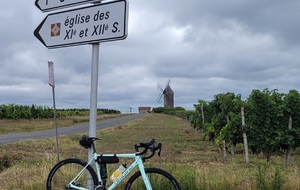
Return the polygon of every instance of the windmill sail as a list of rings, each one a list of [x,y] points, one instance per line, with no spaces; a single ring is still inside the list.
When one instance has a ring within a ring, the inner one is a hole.
[[[161,103],[164,90],[162,86],[158,83],[157,85],[157,89],[161,92],[160,93],[157,98],[156,101],[159,103]]]

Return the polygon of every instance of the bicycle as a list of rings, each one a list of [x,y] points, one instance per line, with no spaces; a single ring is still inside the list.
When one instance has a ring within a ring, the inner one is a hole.
[[[145,168],[143,163],[148,159],[154,156],[157,151],[159,156],[161,152],[162,144],[158,143],[155,147],[156,140],[152,139],[150,142],[135,144],[134,146],[136,153],[124,154],[97,154],[94,142],[95,141],[100,139],[93,137],[83,136],[78,143],[86,149],[92,148],[93,152],[92,158],[87,162],[77,158],[71,158],[60,161],[51,169],[47,179],[47,190],[65,189],[66,190],[111,190],[118,186],[135,168],[139,169],[131,176],[129,178],[125,185],[125,190],[132,190],[136,189],[141,190],[161,190],[159,189],[168,190],[182,190],[178,182],[171,174],[164,170],[157,168]],[[128,167],[125,170],[115,181],[106,188],[108,175],[107,170],[107,164],[119,163],[119,158],[129,158],[134,159],[134,162]]]

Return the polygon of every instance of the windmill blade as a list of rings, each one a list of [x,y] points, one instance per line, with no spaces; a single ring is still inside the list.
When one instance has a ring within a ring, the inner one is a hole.
[[[158,83],[157,85],[157,89],[161,91],[162,93],[163,91],[164,90],[162,86]]]
[[[159,103],[163,102],[162,101],[163,93],[162,93],[160,94],[159,94],[156,101]]]

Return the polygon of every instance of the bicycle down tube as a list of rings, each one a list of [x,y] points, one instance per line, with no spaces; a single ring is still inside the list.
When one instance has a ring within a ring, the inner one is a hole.
[[[112,190],[118,186],[124,179],[125,178],[132,172],[134,168],[138,167],[140,172],[141,172],[145,185],[147,189],[148,190],[152,190],[151,184],[145,172],[145,169],[143,163],[142,157],[135,154],[102,154],[100,155],[96,153],[94,153],[93,158],[89,161],[87,165],[89,165],[93,162],[95,161],[96,170],[95,170],[97,173],[99,184],[101,183],[103,179],[101,179],[100,170],[100,164],[96,162],[98,156],[115,156],[119,158],[134,158],[135,161],[112,183],[107,189],[108,190]],[[81,176],[81,172],[69,183],[69,187],[74,189],[83,190],[88,190],[88,189],[77,186],[72,183],[75,181]],[[82,171],[85,169],[84,167]]]

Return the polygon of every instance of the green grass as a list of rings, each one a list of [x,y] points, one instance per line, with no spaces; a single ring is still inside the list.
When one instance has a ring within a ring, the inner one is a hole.
[[[40,130],[53,129],[54,125],[53,124],[53,119],[34,119],[30,120],[22,119],[18,120],[0,119],[0,134],[5,134],[21,132],[25,132],[36,131]],[[88,115],[86,116],[81,116],[65,117],[57,118],[57,127],[65,127],[78,123],[88,122],[89,121],[89,117]],[[102,114],[97,116],[98,121],[99,120],[113,118],[122,116],[125,114]]]
[[[156,114],[148,114],[147,116],[133,121],[97,131],[97,136],[103,140],[97,141],[97,151],[103,153],[129,153],[134,152],[133,144],[140,142],[147,141],[153,138],[162,143],[163,147],[161,157],[156,156],[145,163],[146,166],[157,167],[167,170],[175,176],[184,190],[231,190],[274,189],[295,190],[300,189],[300,172],[299,168],[300,164],[298,150],[294,151],[291,161],[291,165],[287,168],[284,164],[284,158],[280,156],[274,156],[270,162],[266,163],[264,157],[257,155],[250,155],[250,163],[246,165],[243,154],[239,154],[232,156],[228,153],[226,160],[223,157],[223,152],[207,141],[202,141],[202,137],[199,133],[196,140],[194,131],[187,122],[179,118],[172,116]],[[2,163],[3,167],[0,173],[0,189],[6,190],[10,189],[19,190],[34,190],[45,189],[45,181],[50,170],[57,161],[54,138],[26,141],[0,146],[0,158],[4,158]],[[86,160],[87,156],[87,150],[78,145],[78,140],[84,133],[68,136],[60,136],[60,147],[61,159],[72,157],[77,157]],[[117,168],[119,164],[113,164],[108,166],[109,173]],[[131,160],[120,160],[129,164]]]

